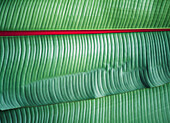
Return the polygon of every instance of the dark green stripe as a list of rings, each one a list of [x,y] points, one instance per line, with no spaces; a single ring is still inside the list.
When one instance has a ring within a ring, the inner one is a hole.
[[[5,37],[0,37],[0,93],[0,109],[2,110],[26,106],[33,106],[50,104],[89,99],[100,97],[113,94],[126,92],[147,87],[152,87],[161,85],[170,81],[170,63],[169,38],[170,32],[146,32],[142,33],[128,33],[110,34],[70,35],[27,36]]]
[[[22,108],[0,112],[0,121],[4,123],[16,122],[29,123],[35,123],[39,122],[50,123],[74,123],[72,122],[83,123],[107,123],[111,122],[122,123],[169,123],[170,121],[170,93],[170,83],[169,83],[162,86],[148,89],[144,89],[130,92],[116,95],[108,96],[96,99],[68,103],[64,103],[52,105],[42,106],[36,107]]]

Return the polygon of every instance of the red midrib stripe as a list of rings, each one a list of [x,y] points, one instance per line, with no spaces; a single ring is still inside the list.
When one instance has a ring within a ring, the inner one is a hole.
[[[49,30],[37,31],[39,30],[35,31],[0,31],[0,36],[21,36],[36,35],[64,35],[68,34],[66,35],[71,34],[94,34],[109,33],[121,33],[136,32],[147,32],[162,31],[170,31],[170,29],[116,29],[114,30]]]

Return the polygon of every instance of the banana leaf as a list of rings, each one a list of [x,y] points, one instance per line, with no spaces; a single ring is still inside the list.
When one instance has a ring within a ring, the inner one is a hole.
[[[115,29],[148,28],[170,28],[170,22],[169,24],[170,17],[169,10],[170,0],[0,0],[0,31],[15,30],[76,30],[103,29]]]
[[[170,83],[153,88],[138,90],[121,94],[114,95],[90,100],[79,101],[77,102],[63,103],[52,105],[32,107],[26,107],[15,109],[0,112],[0,122],[7,123],[27,123],[25,122],[32,123],[70,123],[91,123],[89,122],[96,123],[109,123],[107,122],[124,123],[169,123],[170,121]]]
[[[141,32],[139,33],[123,33],[101,34],[75,35],[55,35],[33,36],[18,36],[0,37],[0,110],[4,110],[28,106],[38,106],[43,105],[77,101],[96,98],[135,90],[145,88],[159,86],[164,84],[170,82],[170,32]]]

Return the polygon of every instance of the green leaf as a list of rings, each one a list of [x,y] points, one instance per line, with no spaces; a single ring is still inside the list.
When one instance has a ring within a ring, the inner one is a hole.
[[[126,123],[124,122],[131,123],[169,123],[170,121],[170,83],[169,83],[162,86],[148,89],[144,89],[116,95],[108,96],[96,99],[88,100],[81,101],[68,103],[64,103],[52,105],[33,107],[28,107],[11,110],[5,111],[0,111],[0,121],[4,123],[9,122],[7,123],[14,122],[21,122],[23,123],[28,122],[35,123],[39,122],[50,123],[68,123],[79,122],[84,123],[84,122],[88,123],[92,122],[101,123],[115,122],[116,123]]]
[[[67,102],[96,98],[109,95],[126,92],[142,88],[159,86],[170,81],[170,48],[169,46],[170,32],[143,32],[139,33],[98,34],[86,35],[65,35],[31,36],[0,37],[0,110],[4,110],[26,106],[35,106]]]
[[[169,24],[170,17],[169,10],[170,0],[0,0],[0,30],[60,30],[74,30],[80,29],[78,30],[89,29],[117,29],[138,28],[170,28],[170,22]]]

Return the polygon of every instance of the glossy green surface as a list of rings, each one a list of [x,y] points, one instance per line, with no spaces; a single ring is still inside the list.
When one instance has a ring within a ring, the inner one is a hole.
[[[149,123],[169,123],[170,121],[170,83],[169,83],[162,86],[148,89],[144,89],[116,95],[108,96],[96,99],[68,103],[64,103],[52,105],[33,107],[14,109],[16,110],[0,111],[0,121],[4,123],[22,123],[78,123],[110,123]]]
[[[16,108],[26,106],[35,106],[67,102],[89,99],[125,92],[148,87],[154,87],[170,82],[170,32],[146,32],[142,33],[127,33],[80,35],[75,35],[31,36],[0,37],[0,97],[0,110]]]
[[[170,21],[169,23],[170,17],[169,10],[170,0],[0,0],[0,30],[73,30],[80,29],[78,30],[89,29],[112,29],[143,28],[170,28]]]

